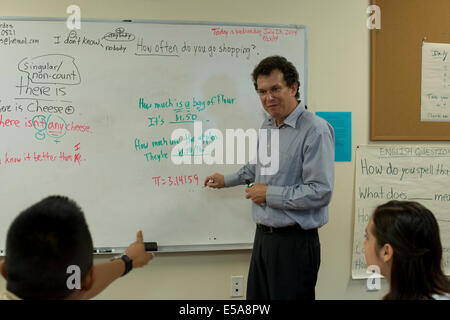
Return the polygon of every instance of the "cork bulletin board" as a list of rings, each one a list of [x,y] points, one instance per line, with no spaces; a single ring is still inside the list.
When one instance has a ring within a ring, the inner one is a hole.
[[[423,42],[450,43],[450,0],[372,0],[371,4],[380,6],[381,12],[381,30],[371,29],[371,71],[370,106],[371,110],[370,135],[371,140],[418,140],[426,141],[439,140],[443,141],[450,140],[450,122],[421,122],[421,82],[422,46]]]

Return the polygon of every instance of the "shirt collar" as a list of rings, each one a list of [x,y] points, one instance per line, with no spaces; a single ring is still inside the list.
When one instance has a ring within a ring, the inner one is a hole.
[[[296,108],[292,111],[284,121],[283,124],[290,126],[293,128],[296,128],[298,119],[305,110],[305,107],[302,101],[300,101]],[[269,120],[272,125],[272,126],[276,127],[276,120],[270,116]]]

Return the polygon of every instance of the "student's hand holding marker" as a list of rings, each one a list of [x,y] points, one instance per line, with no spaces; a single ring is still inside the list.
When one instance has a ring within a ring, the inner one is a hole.
[[[225,186],[224,176],[223,175],[218,173],[214,173],[213,175],[209,176],[207,176],[204,182],[204,186],[210,187],[213,188],[224,188]]]

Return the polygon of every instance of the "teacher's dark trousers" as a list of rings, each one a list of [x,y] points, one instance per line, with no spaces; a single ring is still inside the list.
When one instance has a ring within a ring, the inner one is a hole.
[[[320,264],[320,244],[317,229],[305,230],[298,225],[282,228],[273,228],[260,225],[257,225],[247,284],[247,300],[315,300],[315,287],[317,280],[317,276]]]

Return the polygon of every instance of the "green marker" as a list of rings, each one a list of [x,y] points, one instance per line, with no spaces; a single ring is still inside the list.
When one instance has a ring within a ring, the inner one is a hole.
[[[252,181],[249,180],[245,180],[246,185],[247,183],[247,188],[251,188],[254,184],[250,182]]]

